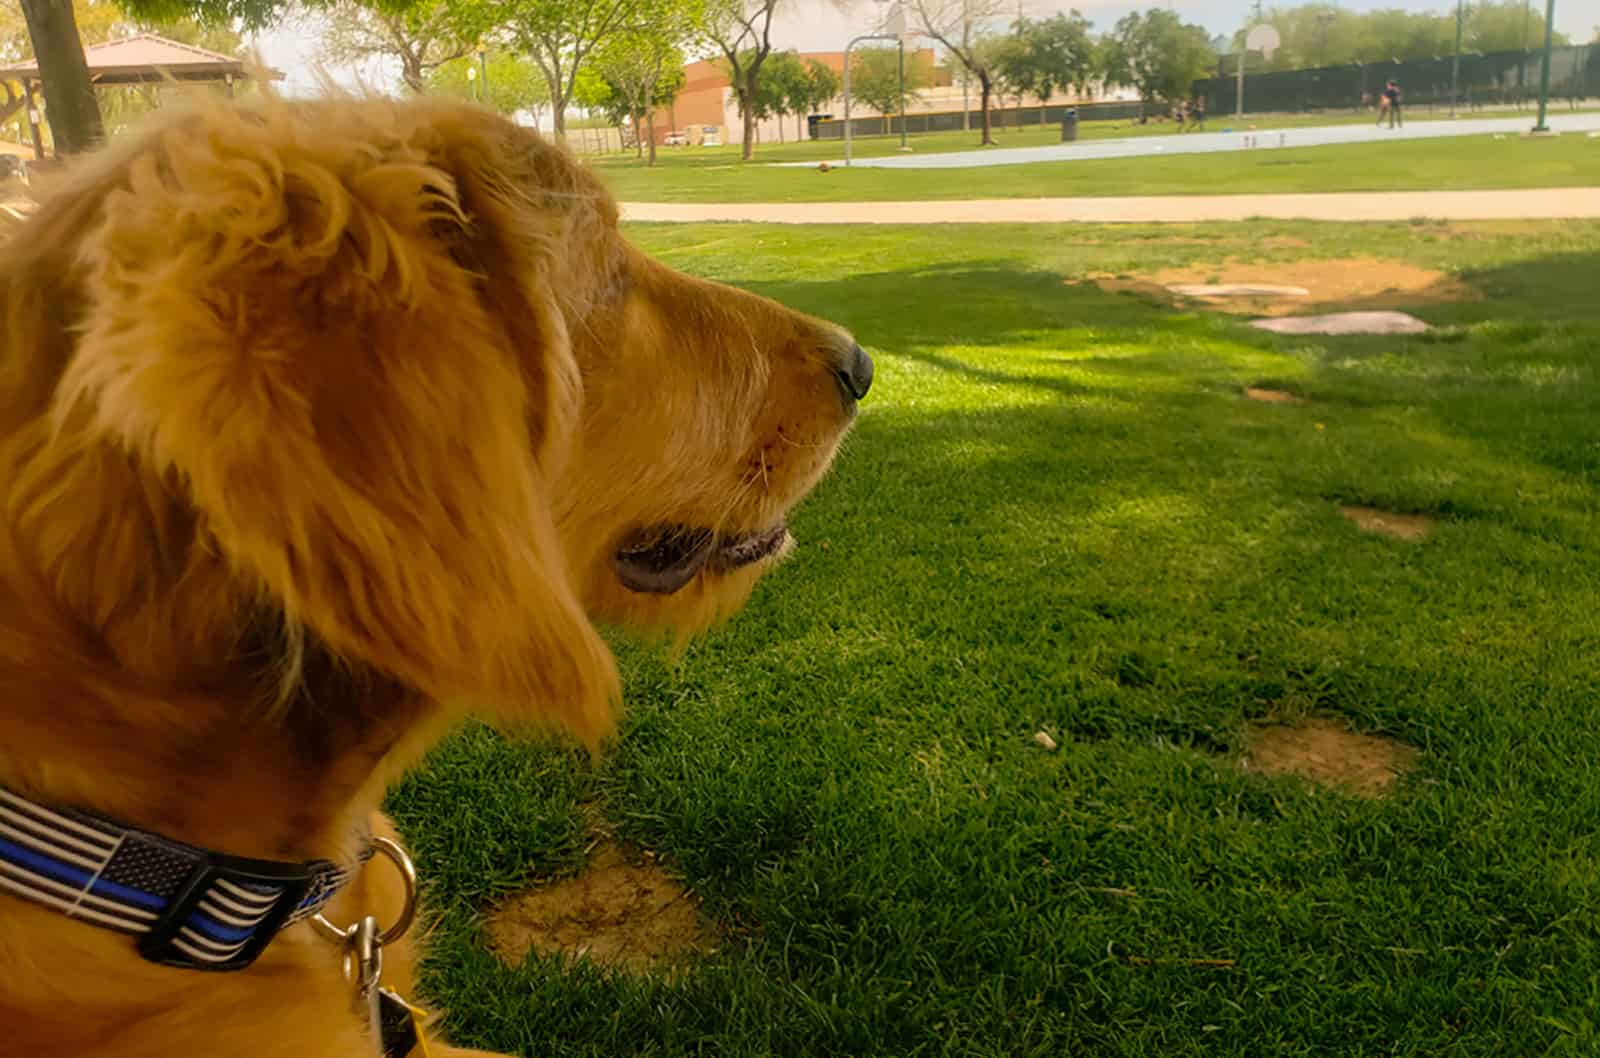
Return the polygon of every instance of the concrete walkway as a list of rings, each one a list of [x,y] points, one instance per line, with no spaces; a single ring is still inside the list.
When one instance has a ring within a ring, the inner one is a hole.
[[[1063,222],[1146,223],[1228,221],[1252,219],[1346,221],[1404,221],[1414,218],[1446,220],[1600,219],[1600,187],[1477,191],[1428,191],[1297,194],[985,199],[958,201],[719,204],[680,203],[624,203],[623,219],[639,222],[703,222],[714,221],[810,224],[1048,223]]]

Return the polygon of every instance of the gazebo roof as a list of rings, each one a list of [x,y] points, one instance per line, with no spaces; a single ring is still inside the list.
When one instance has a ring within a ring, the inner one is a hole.
[[[254,68],[236,58],[148,33],[87,47],[84,52],[91,80],[100,86],[159,82],[171,79],[182,81],[222,81],[230,78],[241,79],[256,75],[278,80],[285,76],[278,70]],[[0,67],[0,78],[15,80],[36,80],[40,74],[36,61],[30,60]]]

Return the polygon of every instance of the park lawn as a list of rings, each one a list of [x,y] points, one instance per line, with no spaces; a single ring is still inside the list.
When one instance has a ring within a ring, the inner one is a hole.
[[[618,637],[630,704],[622,741],[593,766],[582,753],[465,730],[397,791],[391,807],[417,855],[436,920],[428,979],[458,1041],[526,1055],[1286,1056],[1591,1055],[1600,1051],[1600,724],[1595,713],[1600,639],[1599,224],[1250,225],[799,229],[732,225],[635,227],[636,239],[669,262],[848,324],[876,356],[880,376],[835,472],[792,519],[801,546],[732,623],[672,659]],[[485,952],[479,917],[508,891],[578,868],[596,825],[659,853],[727,932],[719,948],[678,978],[630,977],[539,954],[509,969]],[[1179,310],[1075,281],[1089,274],[1310,256],[1398,259],[1470,282],[1483,300],[1418,304],[1437,330],[1419,337],[1280,338],[1211,312]],[[1366,800],[1237,768],[1249,723],[1316,716],[1409,742],[1423,757],[1390,798]],[[1341,502],[1436,516],[1436,532],[1418,544],[1363,534],[1336,513]],[[1239,396],[1258,383],[1294,391],[1310,404],[1272,407]]]
[[[1249,193],[1570,187],[1600,184],[1600,139],[1568,135],[1540,140],[1478,136],[1403,142],[1239,151],[1229,153],[1018,164],[983,168],[934,170],[834,169],[826,174],[809,167],[742,165],[731,159],[714,165],[668,160],[654,169],[617,160],[593,162],[618,198],[632,202],[801,202],[940,200],[1071,196],[1229,194]]]

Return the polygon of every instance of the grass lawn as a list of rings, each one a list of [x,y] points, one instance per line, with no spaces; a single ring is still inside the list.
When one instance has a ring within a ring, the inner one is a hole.
[[[660,152],[661,163],[654,170],[631,158],[612,156],[590,160],[621,200],[639,202],[799,202],[929,200],[1096,195],[1134,195],[1514,188],[1584,186],[1600,183],[1600,140],[1569,134],[1548,141],[1478,136],[1406,142],[1257,150],[1182,156],[1052,162],[947,170],[836,169],[824,175],[814,169],[738,163],[736,152],[700,155]],[[1029,145],[1025,137],[1039,137],[1035,129],[1002,135],[1000,146]],[[892,153],[895,141],[864,144],[862,153]],[[819,152],[813,143],[790,149],[837,159],[840,147]],[[758,153],[758,161],[793,160],[776,148]]]
[[[1600,224],[803,229],[705,225],[636,228],[641,244],[673,263],[849,324],[879,360],[879,380],[836,471],[793,521],[802,546],[735,621],[675,661],[623,643],[630,709],[624,740],[602,761],[467,730],[393,798],[439,916],[429,979],[461,1042],[531,1055],[1460,1056],[1600,1054],[1600,723],[1596,719],[1600,630],[1600,298]],[[668,861],[728,933],[719,951],[676,980],[628,977],[541,955],[509,970],[484,951],[478,917],[502,893],[578,868],[595,817]],[[1448,271],[1482,290],[1485,300],[1421,305],[1435,332],[1404,338],[1276,338],[1217,314],[1177,310],[1065,280],[1235,257],[1379,256]],[[1367,801],[1236,768],[1247,723],[1317,714],[1406,741],[1424,755],[1393,797]],[[1438,516],[1438,530],[1419,544],[1364,535],[1335,513],[1341,501]],[[1256,383],[1293,390],[1311,403],[1269,407],[1238,395]],[[1031,740],[1043,728],[1061,743],[1050,753]]]

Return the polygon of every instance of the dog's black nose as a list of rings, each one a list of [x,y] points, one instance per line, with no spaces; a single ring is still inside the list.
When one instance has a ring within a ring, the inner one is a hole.
[[[857,401],[866,396],[872,384],[874,373],[873,361],[861,347],[853,344],[851,348],[842,355],[836,370],[836,375],[842,387],[850,399]]]

